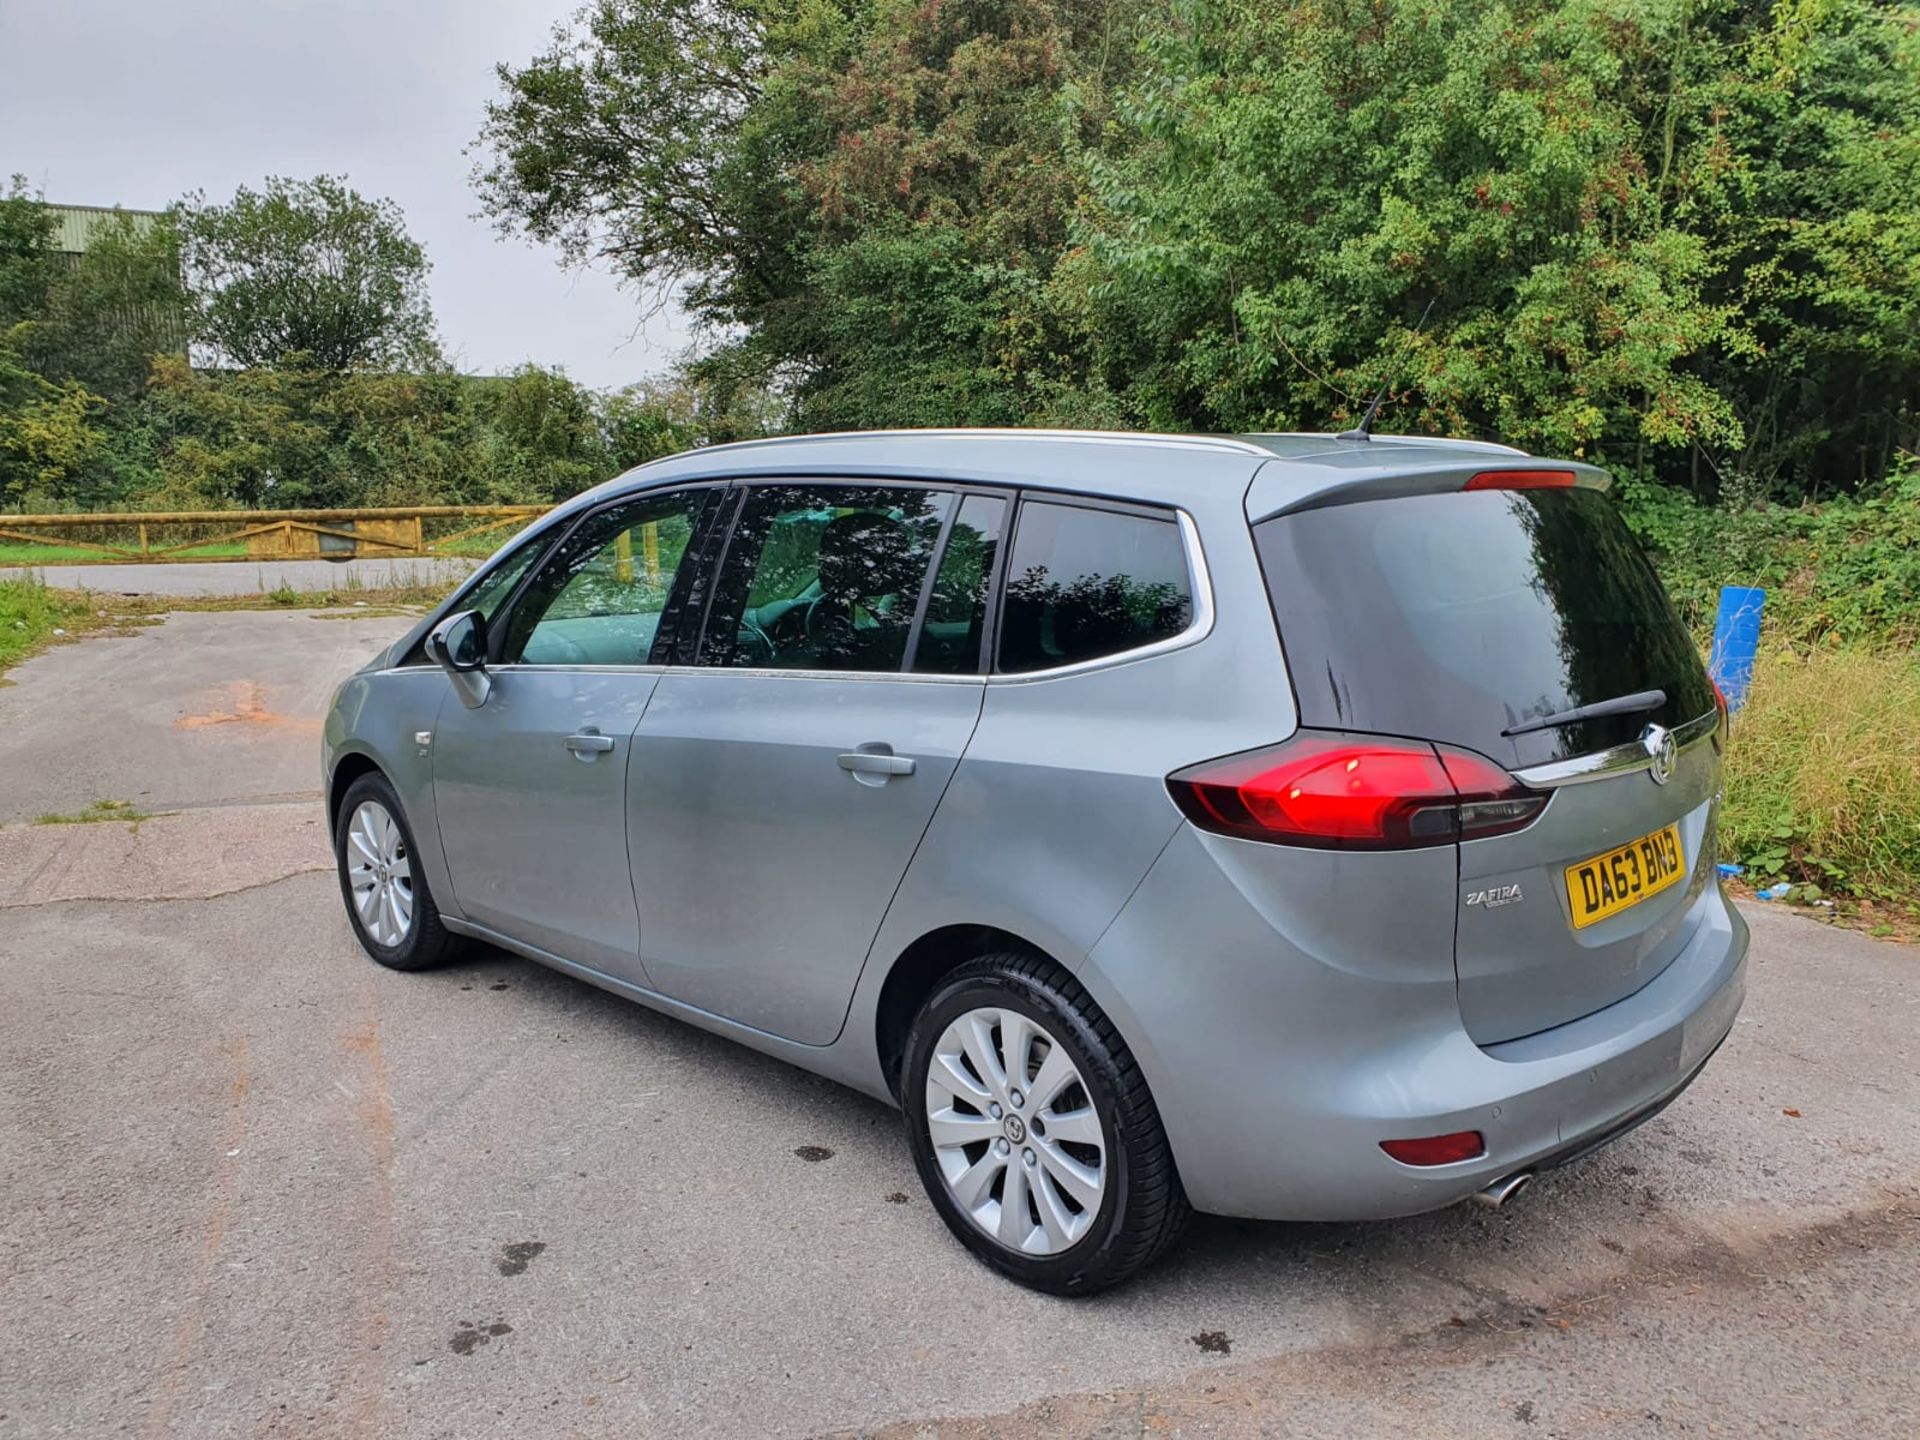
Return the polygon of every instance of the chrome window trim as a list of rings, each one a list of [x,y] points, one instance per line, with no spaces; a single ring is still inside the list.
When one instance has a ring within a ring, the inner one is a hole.
[[[968,684],[979,686],[988,678],[978,673],[954,675],[903,671],[858,671],[763,667],[673,666],[663,672],[670,675],[693,675],[766,679],[799,679],[821,681],[907,682],[921,684]]]
[[[523,662],[525,661],[486,666],[492,674],[533,673],[547,674],[560,672],[595,674],[664,674],[672,667],[655,665],[582,664]]]
[[[487,666],[491,674],[524,671],[600,674],[694,674],[758,678],[786,678],[844,681],[904,681],[927,684],[1017,685],[1083,675],[1163,655],[1197,644],[1209,636],[1217,619],[1213,587],[1197,523],[1186,510],[1176,507],[1170,507],[1181,536],[1192,589],[1193,612],[1187,627],[1177,634],[1140,646],[1082,662],[1014,674],[944,674],[908,671],[860,671],[759,667],[620,665],[565,665],[513,663]],[[426,667],[393,667],[408,670]]]
[[[1547,789],[1609,778],[1651,768],[1653,758],[1639,739],[1588,754],[1513,771],[1515,778],[1528,788]],[[1711,739],[1720,722],[1717,708],[1676,728],[1673,732],[1677,750],[1684,753]]]

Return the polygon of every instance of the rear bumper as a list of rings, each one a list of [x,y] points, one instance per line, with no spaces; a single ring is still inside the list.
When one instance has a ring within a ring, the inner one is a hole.
[[[1564,1026],[1494,1046],[1478,1047],[1464,1031],[1449,972],[1328,961],[1302,952],[1284,916],[1259,913],[1209,852],[1215,841],[1179,835],[1089,959],[1081,978],[1128,1039],[1154,1090],[1190,1199],[1203,1211],[1266,1219],[1341,1220],[1405,1216],[1450,1205],[1515,1172],[1568,1163],[1649,1118],[1690,1084],[1732,1028],[1744,996],[1748,939],[1745,924],[1712,884],[1699,896],[1692,940],[1669,966],[1634,995]],[[1488,1148],[1481,1158],[1443,1166],[1410,1168],[1386,1156],[1380,1140],[1480,1130]]]

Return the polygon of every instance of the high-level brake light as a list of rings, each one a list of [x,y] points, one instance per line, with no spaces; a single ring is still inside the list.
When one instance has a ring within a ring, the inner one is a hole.
[[[1488,490],[1517,490],[1571,488],[1575,486],[1577,479],[1575,472],[1568,470],[1536,469],[1512,469],[1480,472],[1469,479],[1464,488],[1469,491]]]

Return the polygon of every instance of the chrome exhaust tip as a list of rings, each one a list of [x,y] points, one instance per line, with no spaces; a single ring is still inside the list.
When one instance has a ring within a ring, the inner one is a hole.
[[[1491,1209],[1499,1209],[1531,1183],[1534,1177],[1532,1171],[1521,1171],[1493,1182],[1471,1196],[1474,1201]]]

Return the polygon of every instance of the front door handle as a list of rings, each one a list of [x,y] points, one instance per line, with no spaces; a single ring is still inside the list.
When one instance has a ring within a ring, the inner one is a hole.
[[[916,768],[916,761],[909,757],[896,756],[888,751],[864,749],[838,755],[837,762],[841,768],[857,775],[872,775],[884,777],[913,775]]]
[[[569,735],[565,739],[565,746],[577,755],[587,755],[611,752],[615,744],[613,738],[602,734],[594,727],[584,727],[581,732]]]

